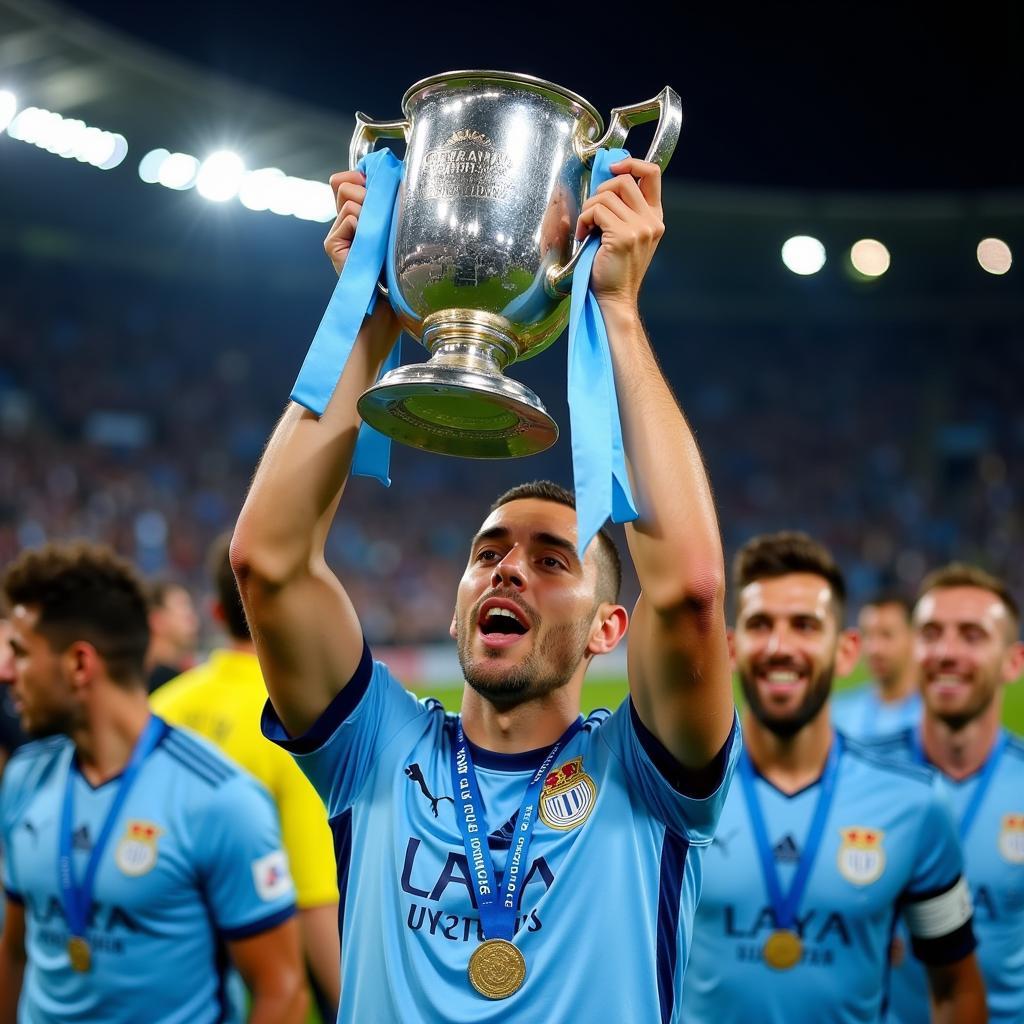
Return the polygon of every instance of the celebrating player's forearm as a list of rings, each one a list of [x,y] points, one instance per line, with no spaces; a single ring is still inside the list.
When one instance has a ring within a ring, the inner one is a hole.
[[[663,231],[660,171],[655,165],[633,159],[613,166],[617,176],[602,185],[584,207],[578,235],[597,227],[602,231],[602,244],[594,265],[592,281],[609,333],[626,452],[641,517],[627,529],[628,542],[642,588],[630,635],[629,656],[632,697],[642,720],[683,764],[699,768],[710,761],[726,740],[733,722],[724,616],[724,570],[722,546],[709,483],[694,438],[656,362],[637,312],[637,297],[642,279]]]
[[[26,959],[24,942],[25,938],[24,909],[21,904],[8,899],[6,903],[6,912],[3,932],[0,936],[0,1024],[15,1024]]]
[[[294,403],[289,406],[270,439],[238,521],[232,546],[232,559],[270,695],[285,726],[294,733],[306,730],[349,679],[361,656],[361,631],[350,601],[324,561],[323,546],[350,468],[360,422],[356,407],[357,398],[374,380],[398,332],[397,322],[387,302],[380,302],[361,328],[356,344],[324,415],[319,418]],[[324,245],[339,273],[351,244],[365,188],[357,171],[332,177],[340,213]]]

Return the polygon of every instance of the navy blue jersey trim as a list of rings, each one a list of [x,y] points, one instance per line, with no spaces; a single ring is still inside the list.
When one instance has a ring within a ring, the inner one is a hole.
[[[691,769],[679,763],[661,742],[643,723],[630,696],[629,701],[630,717],[634,731],[647,755],[664,779],[676,792],[693,799],[706,799],[716,792],[723,781],[735,734],[733,728],[722,747],[709,764],[700,769]]]
[[[190,759],[187,752],[178,750],[170,745],[165,745],[164,749],[167,755],[179,763],[212,788],[217,788],[228,776],[213,775]]]
[[[957,962],[972,953],[978,945],[973,930],[973,918],[954,931],[944,936],[932,939],[922,939],[911,935],[911,944],[915,956],[924,963],[933,966],[943,966]]]
[[[369,647],[364,638],[360,661],[350,680],[331,702],[306,733],[297,737],[291,737],[283,725],[269,699],[264,707],[261,719],[261,729],[265,737],[293,754],[309,754],[321,748],[354,710],[368,689],[373,673],[373,661]]]
[[[339,895],[338,914],[338,929],[339,939],[343,939],[348,880],[351,863],[352,835],[352,809],[350,808],[330,819],[328,823],[331,829],[337,866],[337,883]]]
[[[236,774],[236,769],[215,756],[191,738],[177,731],[174,731],[168,735],[165,745],[168,750],[172,750],[188,758],[219,781],[225,781]]]
[[[263,933],[285,922],[294,916],[297,909],[295,905],[291,904],[283,909],[257,921],[239,927],[228,929],[223,928],[219,929],[220,936],[226,941],[235,941]]]
[[[25,901],[22,895],[10,889],[6,888],[4,890],[6,897],[9,901],[18,905],[23,906]]]
[[[659,998],[662,1024],[670,1024],[674,1008],[678,943],[678,930],[681,894],[689,843],[684,836],[666,828],[661,849],[657,933],[657,974]]]

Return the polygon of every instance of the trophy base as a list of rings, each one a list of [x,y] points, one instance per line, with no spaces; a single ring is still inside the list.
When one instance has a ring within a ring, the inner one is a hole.
[[[541,452],[556,442],[559,429],[531,389],[500,374],[430,361],[396,368],[360,397],[357,408],[363,420],[392,439],[419,449],[447,455],[482,459],[523,457]]]

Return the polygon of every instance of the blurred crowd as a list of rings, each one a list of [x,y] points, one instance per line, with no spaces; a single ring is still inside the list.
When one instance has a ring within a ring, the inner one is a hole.
[[[1024,431],[1024,411],[1016,387],[1024,371],[1022,333],[979,328],[951,343],[904,324],[880,332],[839,324],[826,330],[730,329],[671,324],[653,317],[649,325],[662,361],[695,428],[709,466],[728,550],[764,529],[803,528],[832,548],[849,577],[854,604],[882,585],[914,587],[928,568],[956,556],[988,566],[1024,592],[1024,522],[1012,513],[1024,498]],[[276,317],[212,288],[182,300],[181,290],[103,275],[58,289],[28,271],[0,284],[0,564],[46,539],[83,536],[110,542],[150,576],[180,582],[201,602],[207,589],[202,556],[212,537],[232,524],[265,438],[280,411],[309,338],[285,302]],[[393,644],[428,642],[445,637],[468,539],[494,496],[511,483],[537,475],[569,480],[567,430],[553,451],[509,468],[395,450],[392,490],[367,481],[354,485],[330,545],[330,558],[347,582],[370,640]],[[563,372],[557,347],[517,377],[546,372],[549,392]],[[627,576],[625,599],[635,596],[635,581]],[[315,312],[303,299],[305,323]]]

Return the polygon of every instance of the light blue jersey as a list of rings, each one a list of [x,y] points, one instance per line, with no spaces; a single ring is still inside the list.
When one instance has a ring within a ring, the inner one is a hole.
[[[565,1021],[670,1022],[678,1020],[678,990],[686,960],[705,851],[712,838],[739,749],[738,726],[709,771],[688,774],[671,760],[626,702],[613,714],[596,711],[561,749],[545,779],[521,885],[514,941],[526,960],[526,982],[508,999],[490,1001],[470,987],[468,961],[481,940],[480,920],[463,841],[455,816],[451,755],[455,722],[436,701],[417,702],[366,649],[353,678],[305,737],[289,740],[269,703],[264,713],[264,733],[291,751],[328,806],[336,846],[342,906],[342,1003],[339,1021],[414,1024]],[[470,745],[486,814],[488,842],[499,879],[504,873],[521,799],[546,750],[514,755],[495,754]]]
[[[955,781],[944,775],[958,824],[968,826],[962,837],[966,876],[975,906],[974,926],[978,940],[977,955],[986,986],[990,1022],[1024,1022],[1024,743],[1003,731],[990,777],[978,803],[975,799],[988,765],[965,780]],[[922,966],[908,953],[893,971],[892,1001],[889,1020],[903,1024],[928,1024],[929,1016],[926,975]],[[874,746],[886,756],[919,763],[924,758],[916,729],[879,742]]]
[[[690,1024],[720,1024],[749,1021],[764,1024],[875,1022],[881,1020],[886,998],[890,942],[898,913],[903,909],[914,922],[915,944],[924,958],[943,963],[963,958],[974,948],[968,899],[954,827],[937,779],[925,768],[888,764],[851,741],[841,747],[831,804],[793,928],[802,940],[802,958],[787,970],[770,967],[764,958],[764,944],[779,926],[769,901],[743,786],[735,785],[728,795],[715,839],[705,858],[703,889],[694,925],[693,944],[682,995],[682,1020]],[[766,825],[770,854],[784,891],[792,884],[819,798],[820,781],[788,797],[754,771],[753,783]]]
[[[876,684],[869,683],[837,695],[831,700],[832,719],[834,726],[851,739],[864,741],[893,734],[916,725],[920,720],[922,709],[921,695],[916,692],[904,699],[896,701],[881,701]]]
[[[140,1024],[211,1024],[225,1019],[225,941],[244,938],[278,925],[294,913],[294,892],[281,847],[273,804],[261,787],[197,737],[166,726],[158,744],[144,761],[116,821],[97,873],[87,934],[92,963],[87,973],[73,971],[67,950],[69,936],[58,877],[58,833],[68,771],[73,772],[74,810],[72,853],[75,876],[80,879],[118,785],[113,779],[94,789],[75,767],[73,744],[61,736],[22,747],[7,767],[0,790],[0,823],[5,851],[4,884],[9,899],[25,904],[27,959],[18,1024]]]

